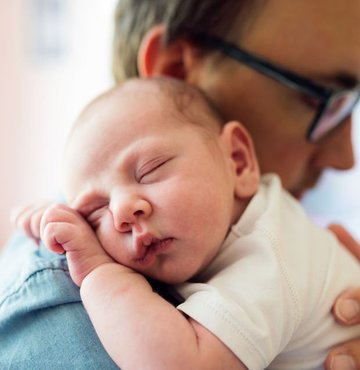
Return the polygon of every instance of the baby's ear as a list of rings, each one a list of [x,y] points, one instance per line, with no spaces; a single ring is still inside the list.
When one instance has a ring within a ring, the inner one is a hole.
[[[224,126],[221,135],[221,140],[230,158],[235,179],[235,186],[234,190],[235,194],[238,198],[248,198],[255,194],[258,188],[260,176],[259,167],[252,140],[249,134],[243,126],[239,122],[231,121]]]

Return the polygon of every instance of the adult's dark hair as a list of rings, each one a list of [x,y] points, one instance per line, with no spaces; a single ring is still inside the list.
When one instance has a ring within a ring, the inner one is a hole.
[[[226,36],[236,20],[240,20],[236,24],[246,23],[247,19],[251,17],[251,12],[259,0],[119,0],[116,8],[113,49],[113,74],[116,81],[120,82],[126,79],[138,76],[137,57],[139,46],[146,32],[155,25],[163,23],[166,27],[163,43],[167,44],[181,37],[190,38],[198,33],[210,32],[221,37]]]

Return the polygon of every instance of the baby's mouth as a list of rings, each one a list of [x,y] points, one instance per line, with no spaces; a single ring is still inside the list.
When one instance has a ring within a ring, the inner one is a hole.
[[[135,260],[137,263],[146,264],[151,263],[154,258],[159,254],[164,252],[172,245],[173,238],[166,238],[160,239],[155,237],[150,234],[146,234],[138,237],[135,242],[136,244],[136,251]]]

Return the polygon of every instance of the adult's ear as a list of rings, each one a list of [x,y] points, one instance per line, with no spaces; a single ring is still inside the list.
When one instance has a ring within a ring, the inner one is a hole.
[[[260,174],[259,167],[252,139],[247,131],[239,122],[231,121],[224,126],[220,137],[225,149],[229,155],[235,180],[235,195],[239,198],[248,198],[255,194],[258,188],[260,179]]]
[[[188,40],[181,38],[173,41],[169,44],[165,45],[163,41],[165,32],[165,26],[160,24],[150,29],[144,36],[139,48],[137,60],[140,77],[167,76],[184,80],[188,80],[188,73],[193,71],[193,66],[195,62],[198,51],[195,46],[191,44]]]

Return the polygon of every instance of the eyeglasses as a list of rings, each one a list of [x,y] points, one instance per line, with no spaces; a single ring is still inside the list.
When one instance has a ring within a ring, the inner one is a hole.
[[[352,112],[360,98],[360,85],[352,89],[331,89],[294,73],[259,57],[249,53],[242,49],[217,37],[206,34],[198,34],[193,36],[193,40],[203,46],[221,51],[222,53],[264,75],[271,78],[288,87],[302,93],[317,102],[317,111],[314,118],[309,127],[306,137],[309,141],[314,142],[318,141],[342,123]]]

